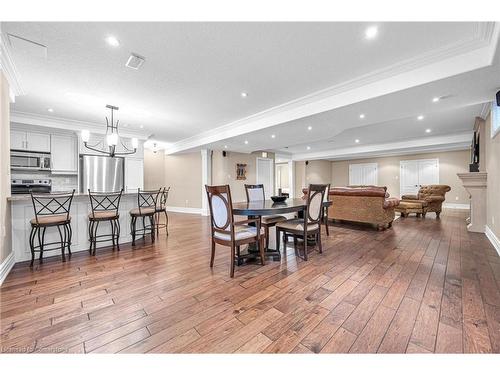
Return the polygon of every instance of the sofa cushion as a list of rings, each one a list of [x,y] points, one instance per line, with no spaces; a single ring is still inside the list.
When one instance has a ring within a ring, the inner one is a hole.
[[[330,189],[330,195],[347,196],[357,196],[380,197],[386,197],[386,187],[367,186],[365,187],[334,187]]]

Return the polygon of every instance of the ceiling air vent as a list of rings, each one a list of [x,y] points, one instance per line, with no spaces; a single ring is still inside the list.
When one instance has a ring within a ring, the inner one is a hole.
[[[145,62],[145,58],[137,54],[131,53],[131,54],[126,63],[126,66],[132,69],[138,70],[144,63]]]

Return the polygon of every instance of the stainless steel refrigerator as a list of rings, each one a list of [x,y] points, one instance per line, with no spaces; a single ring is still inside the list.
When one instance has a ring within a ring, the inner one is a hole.
[[[118,191],[124,188],[124,159],[120,157],[111,157],[88,155],[80,155],[80,192],[87,192],[89,188],[92,192],[107,192]]]

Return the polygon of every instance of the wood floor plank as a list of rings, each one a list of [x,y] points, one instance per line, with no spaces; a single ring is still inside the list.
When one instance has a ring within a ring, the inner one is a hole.
[[[0,288],[1,352],[55,353],[123,352],[130,353],[259,353],[264,352],[311,353],[432,353],[500,353],[500,258],[485,235],[466,231],[466,211],[445,209],[440,219],[410,217],[396,220],[390,229],[379,232],[368,227],[345,223],[330,223],[330,237],[323,232],[323,254],[312,251],[307,262],[296,258],[292,243],[288,243],[281,261],[268,260],[265,266],[252,262],[236,267],[235,278],[229,278],[229,248],[217,246],[214,267],[210,268],[209,218],[197,215],[170,213],[169,238],[162,232],[155,243],[140,240],[135,248],[125,243],[119,253],[109,248],[98,249],[96,257],[85,252],[75,253],[66,263],[62,263],[59,256],[48,258],[30,270],[28,263],[17,263]]]

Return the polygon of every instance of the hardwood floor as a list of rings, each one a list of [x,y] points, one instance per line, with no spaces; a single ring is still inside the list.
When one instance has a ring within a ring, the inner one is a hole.
[[[300,261],[289,247],[281,263],[269,261],[264,267],[257,264],[237,267],[234,280],[229,278],[229,249],[217,246],[214,270],[209,268],[209,227],[207,218],[194,215],[170,214],[169,238],[162,232],[154,245],[138,240],[136,249],[123,245],[120,252],[98,249],[95,258],[86,252],[75,254],[69,262],[63,264],[58,257],[48,259],[31,272],[26,263],[16,265],[1,288],[1,348],[2,352],[137,353],[149,352],[162,353],[276,353],[280,352],[301,353],[455,353],[500,352],[500,258],[485,236],[466,232],[464,211],[448,211],[438,222],[431,213],[426,219],[408,218],[395,221],[392,229],[380,233],[371,229],[337,224],[332,226],[329,237],[323,234],[324,255],[313,252],[308,262]]]

